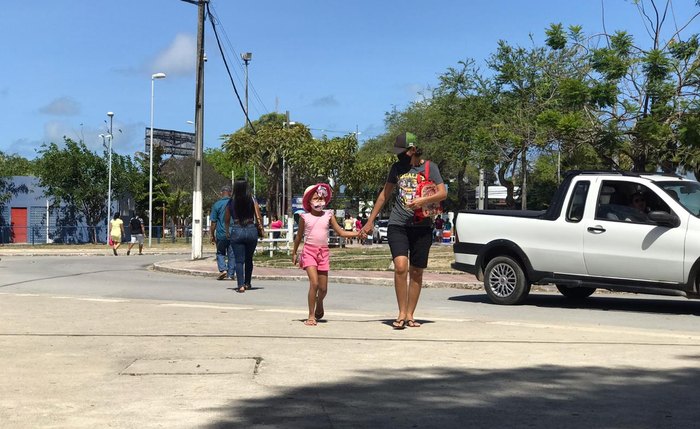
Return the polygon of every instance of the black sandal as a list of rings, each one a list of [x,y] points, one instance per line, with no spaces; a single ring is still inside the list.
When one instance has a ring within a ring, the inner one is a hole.
[[[412,320],[408,320],[406,323],[407,326],[412,328],[416,328],[421,326],[421,323],[414,321],[416,320],[410,319]]]
[[[244,293],[246,290],[245,286],[242,286],[237,289],[238,294],[239,293]]]

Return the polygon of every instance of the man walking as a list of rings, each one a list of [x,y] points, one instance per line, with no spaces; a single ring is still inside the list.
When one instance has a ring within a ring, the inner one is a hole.
[[[142,219],[138,217],[138,216],[135,212],[133,216],[130,220],[129,224],[130,228],[131,238],[129,245],[128,244],[127,256],[130,255],[131,248],[138,242],[139,251],[138,255],[143,255],[142,251],[143,249],[144,240],[145,232]]]
[[[219,274],[218,280],[222,280],[234,277],[235,259],[233,255],[233,251],[227,238],[225,222],[225,212],[231,196],[231,187],[226,185],[221,188],[221,197],[212,207],[210,218],[211,224],[210,228],[211,234],[211,243],[216,245],[216,257]]]

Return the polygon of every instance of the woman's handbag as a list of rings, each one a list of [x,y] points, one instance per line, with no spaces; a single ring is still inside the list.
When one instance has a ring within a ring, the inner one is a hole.
[[[264,238],[265,235],[264,228],[261,222],[257,222],[256,225],[258,233],[258,237],[260,238]]]

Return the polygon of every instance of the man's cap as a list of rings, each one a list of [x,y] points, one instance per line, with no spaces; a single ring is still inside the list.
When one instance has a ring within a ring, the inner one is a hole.
[[[225,193],[223,192],[231,193],[232,191],[230,186],[229,185],[225,185],[221,187],[220,192]]]
[[[393,150],[395,154],[399,154],[404,152],[412,147],[416,147],[417,143],[416,136],[412,133],[408,132],[404,132],[396,137]]]

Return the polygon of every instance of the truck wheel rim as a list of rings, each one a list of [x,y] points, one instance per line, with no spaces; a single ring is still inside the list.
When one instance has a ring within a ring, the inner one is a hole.
[[[507,297],[513,293],[517,284],[517,277],[513,268],[507,264],[497,264],[491,271],[489,278],[489,285],[494,294],[500,297]]]

